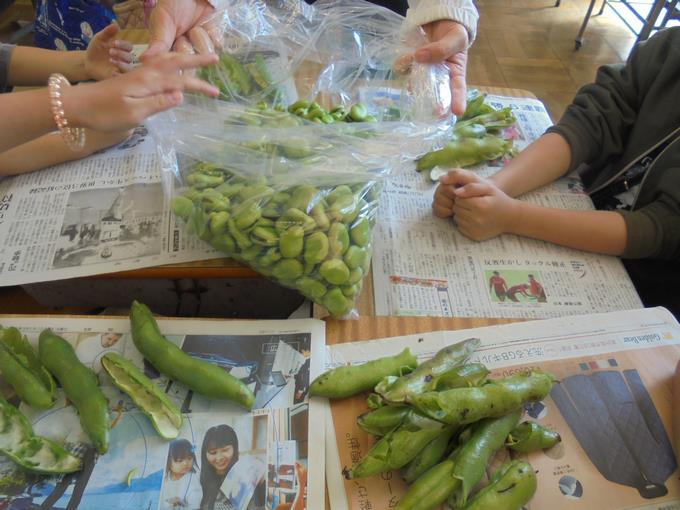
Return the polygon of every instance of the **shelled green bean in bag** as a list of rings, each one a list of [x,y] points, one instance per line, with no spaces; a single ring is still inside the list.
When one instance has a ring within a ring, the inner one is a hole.
[[[41,332],[39,339],[39,359],[47,369],[60,383],[66,396],[74,405],[78,413],[80,422],[99,454],[103,454],[108,451],[110,431],[108,401],[100,389],[97,377],[92,371],[78,360],[74,348],[64,339],[48,329]]]
[[[70,453],[57,443],[47,438],[35,435],[27,418],[16,408],[0,396],[0,453],[8,457],[22,468],[35,473],[48,474],[71,473],[79,470],[83,467],[80,459]]]
[[[243,4],[237,14],[218,12],[210,27],[224,29],[219,63],[200,72],[221,89],[220,101],[187,96],[181,106],[148,122],[159,147],[165,193],[179,222],[172,226],[175,245],[187,245],[180,226],[218,250],[326,308],[333,317],[347,317],[353,311],[372,263],[374,231],[381,187],[391,173],[407,168],[415,157],[451,134],[451,118],[438,112],[450,112],[449,75],[445,66],[414,63],[409,74],[398,73],[393,66],[399,56],[413,52],[426,38],[416,30],[406,38],[400,16],[365,2],[349,8],[338,0],[299,10],[281,12],[275,2]]]
[[[134,344],[143,356],[160,372],[168,377],[181,383],[197,393],[213,399],[230,400],[249,410],[253,407],[255,399],[253,392],[240,380],[214,364],[193,358],[163,336],[151,312],[147,306],[134,300],[130,310],[131,331]],[[174,410],[170,410],[170,414],[174,414]]]

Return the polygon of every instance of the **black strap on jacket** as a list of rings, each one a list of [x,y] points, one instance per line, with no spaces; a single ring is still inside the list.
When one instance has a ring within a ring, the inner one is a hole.
[[[408,4],[407,0],[369,0],[371,3],[385,7],[403,16],[405,16],[408,8]],[[316,0],[305,0],[307,3],[312,4]]]

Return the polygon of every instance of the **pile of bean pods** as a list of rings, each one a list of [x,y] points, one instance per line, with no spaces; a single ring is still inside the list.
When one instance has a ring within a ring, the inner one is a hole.
[[[59,382],[65,395],[77,411],[81,425],[99,454],[108,452],[110,430],[109,403],[101,389],[96,374],[79,361],[71,344],[48,329],[41,331],[37,354],[26,338],[15,328],[0,328],[0,370],[4,380],[27,405],[41,409],[50,408],[55,402],[55,377]],[[216,365],[193,358],[165,338],[147,306],[134,301],[130,313],[132,339],[139,352],[162,374],[209,398],[230,400],[249,410],[254,405],[255,395],[244,383]],[[13,406],[0,397],[0,454],[4,454],[24,469],[39,473],[68,473],[82,469],[81,461],[52,440],[34,435],[29,421]],[[159,388],[128,360],[110,351],[102,359],[102,365],[118,388],[129,395],[135,404],[148,416],[157,432],[165,439],[173,439],[178,436],[182,423],[182,413]]]
[[[489,461],[502,447],[521,453],[553,447],[560,439],[559,434],[534,422],[520,422],[524,404],[546,398],[554,382],[552,375],[538,371],[529,371],[501,379],[488,379],[489,371],[483,364],[467,362],[480,341],[474,338],[443,348],[431,359],[419,364],[408,348],[396,355],[358,365],[337,367],[319,376],[310,386],[310,395],[332,398],[344,398],[363,392],[371,392],[367,400],[369,410],[359,416],[357,421],[360,428],[376,437],[376,442],[356,464],[343,470],[348,479],[367,477],[394,470],[401,470],[401,475],[410,486],[395,508],[399,510],[431,510],[445,503],[452,509],[479,510],[518,510],[532,498],[537,487],[534,469],[524,460],[516,459],[502,466],[483,489],[472,495],[472,490],[483,478]]]
[[[281,173],[270,176],[242,176],[231,169],[204,162],[195,162],[184,179],[187,185],[171,202],[172,211],[187,224],[189,230],[218,250],[250,266],[262,274],[299,291],[308,298],[325,307],[333,316],[339,317],[351,312],[356,297],[361,291],[363,278],[369,270],[372,252],[371,237],[377,203],[378,183],[361,176],[358,182],[343,184],[324,183],[320,178],[318,182],[293,185]],[[282,112],[262,107],[244,115],[243,122],[258,125],[270,123],[280,126],[283,121],[294,126],[300,116],[320,123],[333,122],[362,122],[367,120],[366,107],[359,103],[348,109],[340,107],[327,111],[317,104],[306,101],[299,101],[289,107],[290,112]],[[267,161],[277,157],[299,160],[301,165],[315,153],[303,140],[297,139],[285,143],[249,142],[247,150],[268,153]]]
[[[431,170],[436,167],[450,168],[455,167],[468,167],[487,161],[491,161],[513,153],[513,143],[511,139],[505,139],[497,133],[502,129],[514,124],[516,120],[510,108],[505,108],[498,110],[485,103],[486,95],[473,91],[468,100],[466,110],[463,115],[454,125],[452,139],[441,149],[428,152],[416,161],[416,171]],[[433,173],[432,178],[436,180],[437,173]]]

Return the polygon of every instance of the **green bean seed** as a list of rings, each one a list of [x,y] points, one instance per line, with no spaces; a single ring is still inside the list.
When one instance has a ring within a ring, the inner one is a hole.
[[[302,226],[297,225],[293,225],[280,234],[279,245],[280,252],[284,258],[293,258],[297,257],[302,253],[304,245],[304,230]]]
[[[320,267],[319,272],[325,280],[332,284],[339,285],[346,283],[349,277],[350,271],[347,265],[343,261],[336,259],[327,260],[322,263]]]

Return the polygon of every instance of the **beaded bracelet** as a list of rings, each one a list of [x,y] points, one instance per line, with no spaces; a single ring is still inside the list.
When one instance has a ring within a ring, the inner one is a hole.
[[[62,87],[71,85],[68,81],[62,74],[54,73],[48,78],[48,87],[50,98],[50,105],[54,120],[66,145],[72,150],[76,151],[82,148],[85,142],[85,130],[82,128],[71,128],[65,116],[62,98]]]

